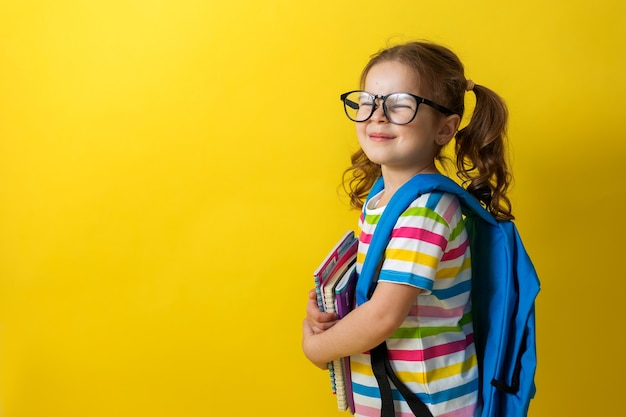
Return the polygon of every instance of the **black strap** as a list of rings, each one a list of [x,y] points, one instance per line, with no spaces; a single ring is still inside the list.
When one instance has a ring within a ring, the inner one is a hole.
[[[394,371],[389,360],[387,347],[385,342],[382,343],[370,351],[373,372],[379,386],[381,398],[381,417],[395,417],[395,413],[391,387],[389,381],[390,378],[391,381],[406,401],[413,414],[417,417],[434,417],[429,409],[397,376]]]
[[[522,341],[516,360],[513,374],[511,378],[511,383],[510,385],[503,381],[492,378],[491,385],[495,387],[499,390],[504,392],[508,394],[517,394],[520,389],[521,369],[522,365],[521,363],[523,354],[526,350],[526,346],[527,336],[528,329],[526,329]]]
[[[373,373],[377,381],[379,387],[381,400],[381,417],[395,417],[394,406],[391,388],[387,374],[385,360],[386,358],[388,361],[387,354],[387,349],[384,341],[380,345],[370,350]]]

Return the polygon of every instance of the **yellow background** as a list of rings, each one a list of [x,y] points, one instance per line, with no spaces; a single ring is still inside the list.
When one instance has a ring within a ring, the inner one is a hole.
[[[620,415],[624,372],[624,208],[626,9],[623,1],[399,1],[187,0],[91,0],[3,1],[0,6],[0,415],[7,417],[186,416],[338,416],[327,375],[307,363],[300,351],[300,326],[313,269],[342,232],[355,226],[356,216],[338,191],[340,177],[356,144],[353,127],[343,115],[338,95],[355,87],[367,57],[390,41],[425,38],[446,44],[459,54],[470,78],[499,92],[509,104],[512,160],[516,179],[512,198],[522,236],[543,281],[538,304],[538,395],[531,405],[531,417]]]

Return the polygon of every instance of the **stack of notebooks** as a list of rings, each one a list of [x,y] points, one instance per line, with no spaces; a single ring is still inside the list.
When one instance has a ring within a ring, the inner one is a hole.
[[[356,258],[358,241],[352,231],[347,231],[328,254],[321,264],[314,272],[314,276],[318,307],[321,311],[336,312],[340,319],[344,317],[354,308],[355,292],[357,278],[356,269]],[[350,358],[346,357],[335,360],[328,365],[333,393],[336,394],[338,407],[342,411],[349,409],[354,415],[354,406],[351,383],[350,370]]]

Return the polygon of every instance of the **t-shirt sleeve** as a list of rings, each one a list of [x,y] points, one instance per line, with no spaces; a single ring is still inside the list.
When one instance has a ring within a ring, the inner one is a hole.
[[[399,218],[392,232],[391,238],[385,252],[385,258],[382,264],[378,282],[390,282],[409,285],[423,289],[427,293],[431,293],[440,261],[446,249],[451,232],[450,227],[444,216],[450,203],[450,199],[442,199],[444,193],[432,193],[419,196]]]

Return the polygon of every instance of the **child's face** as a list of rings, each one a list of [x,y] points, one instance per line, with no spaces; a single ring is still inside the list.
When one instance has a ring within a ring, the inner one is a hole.
[[[361,147],[369,159],[373,162],[381,165],[384,173],[396,172],[404,176],[412,176],[419,172],[435,172],[434,159],[440,146],[436,142],[438,135],[438,119],[434,110],[423,104],[419,106],[416,116],[409,124],[403,125],[392,124],[385,117],[382,107],[382,101],[378,100],[378,107],[370,119],[364,122],[356,123],[357,134]],[[406,92],[424,97],[420,84],[419,75],[405,64],[395,61],[386,61],[374,65],[367,74],[364,87],[366,91],[374,95],[386,95],[397,92]]]

